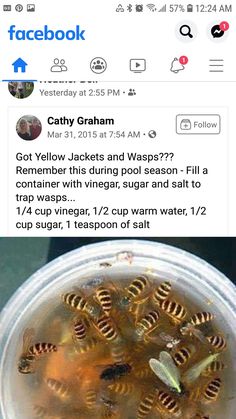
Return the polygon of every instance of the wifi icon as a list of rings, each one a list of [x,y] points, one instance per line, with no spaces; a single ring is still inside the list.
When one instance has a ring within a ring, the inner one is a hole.
[[[155,12],[157,10],[155,4],[147,4],[146,6],[150,11]]]

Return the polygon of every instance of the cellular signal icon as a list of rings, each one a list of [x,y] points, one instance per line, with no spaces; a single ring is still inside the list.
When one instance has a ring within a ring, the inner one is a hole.
[[[167,7],[166,4],[159,10],[157,11],[160,12],[166,12],[167,11]]]
[[[146,6],[151,12],[155,12],[157,10],[155,4],[147,4]]]

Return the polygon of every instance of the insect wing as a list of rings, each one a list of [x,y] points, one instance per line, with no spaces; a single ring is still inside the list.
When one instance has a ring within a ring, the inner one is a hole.
[[[168,387],[173,389],[177,391],[179,393],[181,393],[181,387],[179,377],[179,373],[176,371],[177,369],[176,365],[174,369],[172,365],[173,360],[171,359],[172,362],[169,362],[169,358],[165,357],[164,356],[165,363],[167,359],[167,365],[153,358],[149,360],[149,365],[152,370],[162,382],[164,382]]]
[[[24,331],[23,338],[23,352],[26,353],[28,352],[28,350],[32,343],[32,341],[35,335],[35,330],[32,328],[28,328]]]
[[[175,364],[171,356],[168,352],[164,351],[162,351],[161,353],[160,351],[159,359],[162,364],[167,368],[169,372],[175,380],[176,382],[180,381],[180,372],[176,365]]]
[[[196,364],[188,370],[186,372],[183,377],[183,381],[187,382],[188,383],[193,383],[199,377],[206,367],[208,367],[212,362],[216,360],[216,359],[219,355],[219,353],[217,353],[209,356],[198,363]]]

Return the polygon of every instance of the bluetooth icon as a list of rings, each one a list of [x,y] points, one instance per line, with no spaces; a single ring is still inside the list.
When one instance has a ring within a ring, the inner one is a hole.
[[[128,12],[132,12],[133,7],[130,3],[127,7]]]

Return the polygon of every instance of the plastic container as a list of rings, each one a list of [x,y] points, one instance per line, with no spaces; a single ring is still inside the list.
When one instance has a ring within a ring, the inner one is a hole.
[[[25,390],[23,377],[17,372],[17,362],[22,350],[22,333],[28,327],[34,327],[39,320],[46,318],[48,309],[59,304],[61,292],[70,290],[72,286],[96,282],[103,278],[112,278],[113,282],[120,275],[127,277],[127,280],[135,274],[149,270],[151,276],[171,280],[177,288],[195,300],[197,304],[203,305],[211,302],[210,311],[216,314],[219,327],[227,337],[229,350],[232,358],[231,362],[232,368],[227,373],[227,383],[222,411],[214,412],[211,418],[220,419],[223,415],[229,419],[235,418],[236,404],[236,398],[233,398],[236,387],[236,378],[235,374],[236,362],[235,350],[236,346],[236,288],[225,276],[207,263],[191,254],[176,248],[149,241],[129,240],[121,240],[117,241],[108,241],[79,248],[56,259],[39,270],[26,281],[16,292],[2,311],[0,319],[0,392],[0,401],[1,405],[0,418],[5,419],[32,419],[29,393]],[[130,264],[131,253],[134,257]]]

